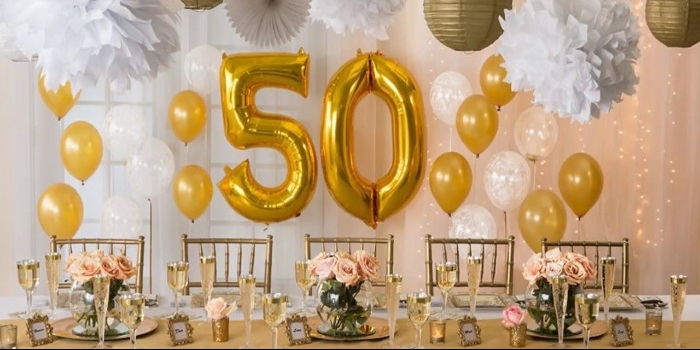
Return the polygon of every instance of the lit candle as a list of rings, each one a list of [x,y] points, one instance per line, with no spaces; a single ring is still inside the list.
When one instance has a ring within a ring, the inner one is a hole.
[[[441,319],[430,320],[430,342],[433,344],[445,344],[445,337],[446,321]]]

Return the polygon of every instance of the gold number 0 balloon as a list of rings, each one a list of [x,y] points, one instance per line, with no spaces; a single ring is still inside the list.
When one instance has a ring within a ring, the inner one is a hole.
[[[220,74],[220,85],[225,135],[230,144],[239,149],[247,149],[251,147],[269,147],[280,151],[287,162],[287,174],[285,179],[280,185],[271,188],[263,186],[255,180],[251,172],[249,161],[245,160],[233,169],[225,167],[225,176],[217,185],[228,204],[241,215],[253,221],[267,223],[283,221],[299,215],[310,201],[315,190],[317,178],[316,162],[313,143],[306,129],[298,122],[283,115],[263,113],[256,108],[255,93],[262,88],[269,87],[284,88],[298,93],[305,97],[308,93],[308,76],[309,56],[301,50],[298,54],[284,53],[254,53],[229,55],[223,59]]]
[[[327,187],[334,200],[348,213],[362,220],[370,227],[376,228],[377,224],[401,209],[415,196],[422,182],[426,165],[425,126],[421,93],[411,74],[403,67],[379,54],[364,54],[358,53],[357,57],[349,61],[336,72],[325,93],[323,110],[321,148],[322,164]],[[374,183],[360,175],[356,169],[354,159],[353,116],[356,104],[371,91],[386,102],[391,113],[392,125],[393,162],[388,172]]]

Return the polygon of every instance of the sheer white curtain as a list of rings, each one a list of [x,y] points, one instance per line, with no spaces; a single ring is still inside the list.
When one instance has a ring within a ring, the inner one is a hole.
[[[176,208],[169,189],[153,200],[153,222],[149,221],[148,202],[127,184],[123,162],[111,161],[106,151],[101,168],[82,186],[63,170],[57,146],[63,128],[75,120],[88,120],[100,130],[105,113],[117,103],[139,106],[149,122],[150,135],[165,140],[175,155],[177,169],[193,163],[208,169],[215,185],[223,176],[223,167],[250,158],[255,173],[263,184],[272,185],[283,178],[286,168],[280,154],[264,149],[243,151],[233,148],[224,138],[218,90],[206,98],[209,108],[206,132],[186,147],[175,138],[167,123],[167,108],[173,94],[188,87],[180,64],[191,48],[208,43],[228,53],[258,51],[297,52],[301,46],[311,57],[309,95],[306,99],[289,92],[271,89],[259,93],[259,109],[286,114],[301,121],[312,136],[320,160],[321,107],[327,83],[337,69],[356,55],[356,50],[370,51],[379,50],[411,71],[422,89],[427,125],[429,167],[437,156],[449,150],[461,152],[471,163],[474,182],[467,202],[482,205],[492,211],[504,236],[503,214],[491,204],[483,189],[482,178],[485,165],[495,152],[516,149],[512,134],[514,119],[530,105],[530,94],[521,93],[501,110],[499,135],[478,160],[461,143],[455,131],[431,114],[428,95],[432,80],[446,70],[457,70],[470,79],[475,93],[479,93],[478,76],[482,62],[494,52],[492,47],[476,53],[455,52],[441,45],[428,30],[420,1],[410,1],[389,29],[390,41],[378,41],[359,33],[337,35],[318,23],[308,24],[294,41],[281,47],[262,49],[249,46],[234,33],[221,7],[202,13],[183,11],[180,31],[182,47],[174,65],[152,82],[139,84],[125,94],[112,94],[102,86],[84,90],[79,103],[63,121],[58,123],[36,95],[36,73],[33,63],[14,63],[0,58],[0,105],[2,113],[0,136],[7,151],[0,152],[0,190],[6,199],[0,203],[0,231],[8,243],[0,246],[0,271],[14,277],[16,260],[32,257],[42,259],[49,241],[36,220],[36,201],[46,187],[55,182],[66,182],[76,187],[85,203],[85,219],[78,236],[100,236],[99,215],[102,203],[112,195],[129,194],[142,205],[144,217],[143,235],[147,237],[152,226],[154,293],[170,295],[162,275],[166,262],[180,258],[179,238],[183,232],[198,237],[274,235],[273,289],[292,291],[292,261],[303,256],[302,234],[356,236],[395,234],[396,242],[395,272],[404,274],[406,292],[424,287],[423,235],[448,236],[449,218],[439,209],[428,188],[427,176],[417,196],[401,211],[373,230],[341,209],[327,193],[321,167],[315,197],[299,218],[266,226],[241,218],[227,205],[216,187],[210,209],[192,225]],[[697,213],[700,207],[700,189],[697,176],[700,125],[695,116],[700,107],[697,97],[700,93],[700,49],[666,49],[645,30],[638,70],[640,78],[637,94],[615,107],[614,111],[586,125],[571,124],[567,119],[559,119],[559,138],[556,148],[536,169],[536,185],[558,193],[557,175],[560,164],[572,153],[584,150],[601,164],[605,180],[603,194],[591,211],[582,218],[580,232],[572,212],[567,208],[569,225],[563,239],[618,240],[628,236],[631,242],[631,293],[667,293],[668,275],[681,273],[689,275],[689,293],[700,293],[697,251],[699,247]],[[391,162],[390,123],[385,103],[371,95],[361,101],[355,115],[355,151],[358,169],[364,176],[375,180],[387,171]],[[520,238],[515,210],[507,213],[507,233],[518,237],[516,253],[516,292],[525,290],[519,265],[532,253]],[[11,282],[0,286],[0,294],[22,294],[20,287]],[[637,12],[643,14],[643,3],[637,2]]]

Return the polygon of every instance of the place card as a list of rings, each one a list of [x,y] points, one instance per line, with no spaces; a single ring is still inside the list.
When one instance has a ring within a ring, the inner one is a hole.
[[[477,322],[477,318],[467,315],[466,315],[460,319],[458,323],[458,328],[459,334],[461,341],[461,346],[469,346],[478,345],[482,343],[481,334],[481,329]]]
[[[609,321],[610,332],[613,339],[612,345],[616,347],[633,345],[633,330],[629,323],[629,319],[626,317],[622,317],[618,314],[615,318]]]
[[[299,314],[295,314],[290,317],[287,317],[285,321],[285,329],[287,334],[289,345],[296,345],[311,343],[310,328],[307,321],[307,317]]]
[[[53,333],[53,328],[49,321],[48,315],[36,314],[26,320],[27,334],[32,347],[49,344],[55,340],[55,336]]]
[[[193,326],[190,324],[188,315],[176,314],[168,319],[168,332],[170,337],[171,345],[175,346],[193,343],[194,342],[193,335]]]

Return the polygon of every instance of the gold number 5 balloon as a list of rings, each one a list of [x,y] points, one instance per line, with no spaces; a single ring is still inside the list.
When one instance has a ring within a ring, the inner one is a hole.
[[[411,74],[403,67],[378,53],[364,54],[358,53],[357,57],[349,61],[335,73],[325,93],[322,120],[321,155],[326,184],[332,197],[346,212],[362,220],[372,228],[404,207],[415,196],[423,179],[426,165],[425,127],[423,106],[421,93]],[[355,167],[353,115],[357,103],[370,92],[375,94],[387,103],[391,114],[392,130],[393,161],[388,172],[375,182],[360,175]]]
[[[225,176],[217,185],[229,205],[241,215],[256,222],[270,223],[283,221],[299,215],[310,201],[315,190],[317,178],[316,162],[313,143],[306,129],[298,122],[286,116],[261,112],[256,108],[255,93],[266,86],[291,90],[306,97],[308,93],[308,76],[309,56],[301,50],[298,54],[284,53],[251,53],[230,55],[224,58],[220,72],[220,85],[225,135],[230,144],[239,149],[247,149],[251,147],[268,147],[279,151],[287,162],[287,174],[283,182],[276,187],[265,187],[254,179],[248,159],[233,168],[225,167]]]

